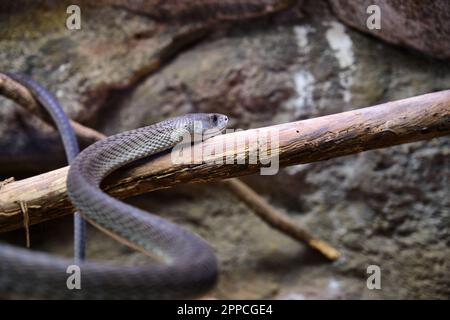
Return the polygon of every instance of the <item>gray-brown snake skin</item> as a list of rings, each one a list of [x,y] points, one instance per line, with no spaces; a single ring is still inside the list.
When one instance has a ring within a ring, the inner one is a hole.
[[[10,246],[2,245],[0,261],[0,291],[41,298],[136,299],[141,298],[160,299],[193,298],[205,293],[213,287],[217,278],[217,262],[214,254],[208,244],[198,237],[175,225],[157,216],[138,209],[113,198],[102,191],[99,186],[102,179],[112,171],[130,162],[168,149],[181,141],[183,134],[194,131],[194,123],[199,124],[203,127],[202,132],[206,129],[213,130],[208,134],[213,135],[225,130],[228,118],[219,114],[202,114],[198,113],[171,119],[146,127],[118,134],[93,144],[78,155],[70,167],[67,184],[69,196],[74,205],[84,217],[96,226],[124,242],[156,258],[160,261],[143,266],[127,266],[105,263],[87,262],[81,263],[81,290],[68,290],[66,286],[67,275],[66,270],[67,266],[73,264],[73,260],[40,253],[36,253]]]

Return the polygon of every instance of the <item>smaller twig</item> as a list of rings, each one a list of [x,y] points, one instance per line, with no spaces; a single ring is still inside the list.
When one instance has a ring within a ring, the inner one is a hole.
[[[24,217],[24,219],[23,221],[26,234],[26,244],[27,248],[30,248],[30,241],[29,224],[30,226],[29,220],[28,207],[26,202],[24,201],[19,201],[19,204]]]
[[[107,136],[93,129],[83,125],[73,120],[70,120],[72,126],[77,136],[95,142],[106,138]]]
[[[276,229],[296,240],[306,244],[319,252],[330,260],[336,260],[341,255],[339,251],[324,241],[312,235],[300,226],[296,222],[286,215],[277,210],[268,203],[265,199],[260,196],[253,190],[245,184],[237,179],[233,178],[233,179],[224,180],[225,185],[237,196],[244,202],[264,221]]]

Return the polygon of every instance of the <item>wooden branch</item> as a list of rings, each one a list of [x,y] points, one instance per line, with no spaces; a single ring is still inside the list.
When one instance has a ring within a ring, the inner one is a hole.
[[[268,203],[265,199],[260,196],[252,189],[238,179],[233,178],[224,181],[224,184],[236,195],[244,202],[264,221],[274,228],[289,236],[293,239],[304,243],[319,252],[327,258],[331,260],[336,260],[341,255],[340,252],[324,241],[314,236],[307,231],[300,227],[298,223],[288,216],[277,210]]]
[[[191,183],[211,181],[256,173],[264,165],[260,163],[248,164],[250,157],[257,151],[249,142],[253,134],[264,134],[276,130],[279,134],[279,162],[282,167],[290,165],[319,161],[373,149],[386,147],[416,141],[429,139],[450,134],[450,90],[446,90],[370,107],[317,118],[227,134],[214,137],[202,144],[201,149],[206,155],[210,149],[220,150],[222,146],[236,143],[233,150],[219,151],[205,158],[208,162],[199,164],[174,164],[169,153],[161,156],[143,160],[114,173],[104,181],[104,188],[116,197],[122,198],[172,186],[181,183]],[[20,228],[23,222],[19,204],[19,200],[27,203],[31,225],[73,212],[73,208],[67,198],[65,182],[68,168],[67,167],[4,185],[0,193],[0,232]],[[233,157],[244,160],[246,164],[218,164],[213,161],[221,161],[225,157]]]

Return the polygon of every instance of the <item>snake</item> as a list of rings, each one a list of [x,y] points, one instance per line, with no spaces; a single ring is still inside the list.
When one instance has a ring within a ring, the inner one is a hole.
[[[28,250],[5,244],[0,244],[0,294],[53,299],[176,299],[197,298],[209,292],[216,284],[218,277],[218,262],[213,250],[209,244],[197,235],[165,219],[115,199],[103,191],[100,184],[104,178],[114,171],[134,161],[166,151],[185,140],[186,136],[201,135],[206,139],[222,133],[227,125],[228,117],[219,113],[194,113],[168,119],[152,125],[116,134],[95,143],[78,153],[78,146],[75,135],[68,118],[54,96],[46,89],[24,75],[7,74],[25,86],[50,114],[62,138],[70,165],[67,177],[67,190],[70,201],[85,220],[118,241],[151,257],[151,262],[141,265],[126,265],[112,262],[80,261],[47,253]],[[74,265],[75,261],[79,267],[81,288],[70,290],[67,285],[68,277],[68,267]]]

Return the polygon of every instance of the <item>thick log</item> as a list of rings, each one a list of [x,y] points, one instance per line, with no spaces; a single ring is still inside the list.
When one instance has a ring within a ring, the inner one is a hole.
[[[140,161],[114,173],[104,181],[104,188],[116,197],[122,198],[172,186],[181,183],[194,183],[211,181],[256,173],[264,166],[260,163],[248,164],[258,148],[249,142],[255,134],[260,136],[272,132],[277,132],[279,137],[279,163],[280,167],[324,160],[369,150],[438,137],[450,134],[450,90],[446,90],[370,107],[322,117],[232,133],[211,138],[198,147],[207,155],[208,151],[215,148],[216,152],[206,157],[205,162],[197,164],[174,164],[170,153]],[[68,168],[66,167],[19,181],[12,182],[3,186],[0,192],[0,231],[7,231],[23,227],[23,216],[20,209],[20,201],[27,202],[30,224],[34,224],[70,213],[74,210],[67,198],[65,182]],[[245,164],[229,164],[213,163],[226,158],[234,157],[245,162]],[[234,144],[234,148],[220,151],[223,146]]]

